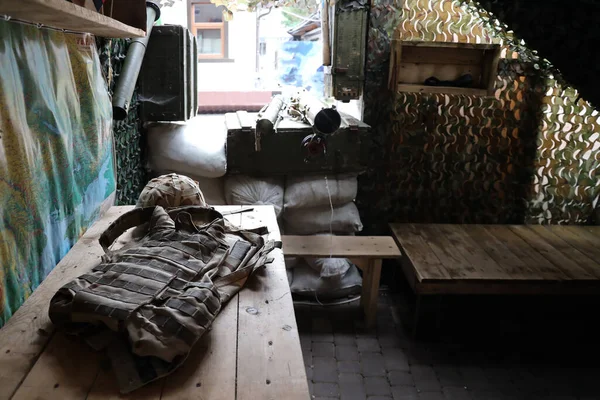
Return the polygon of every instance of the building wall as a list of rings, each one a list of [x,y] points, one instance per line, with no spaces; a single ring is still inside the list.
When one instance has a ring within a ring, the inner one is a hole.
[[[373,139],[368,173],[361,177],[358,202],[367,232],[385,232],[389,221],[412,222],[484,223],[590,223],[600,192],[597,175],[600,167],[599,141],[600,123],[597,112],[583,100],[576,101],[576,91],[560,83],[559,77],[542,68],[535,55],[484,11],[459,0],[373,0],[368,45],[367,78],[365,97],[365,121],[372,126]],[[396,94],[386,91],[391,35],[398,26],[404,40],[419,40],[500,43],[504,48],[493,99],[454,95]]]
[[[256,76],[255,69],[256,47],[256,16],[254,12],[236,12],[232,21],[228,21],[228,60],[222,62],[212,61],[200,61],[198,67],[199,80],[198,84],[199,92],[208,91],[245,91],[254,89]],[[172,7],[162,7],[161,12],[161,20],[163,24],[172,24],[188,26],[188,8],[186,0],[182,0],[174,3]]]

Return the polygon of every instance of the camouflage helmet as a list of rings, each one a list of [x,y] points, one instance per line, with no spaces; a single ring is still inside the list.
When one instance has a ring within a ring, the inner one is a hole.
[[[185,175],[172,173],[157,177],[148,182],[148,183],[142,191],[137,202],[137,207],[161,206],[164,208],[176,207],[188,205],[193,205],[206,206],[206,202],[203,194],[199,187],[198,183]]]

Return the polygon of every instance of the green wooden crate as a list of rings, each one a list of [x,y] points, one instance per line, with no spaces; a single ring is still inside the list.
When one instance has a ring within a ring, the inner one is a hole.
[[[261,151],[255,151],[255,135],[256,113],[239,112],[226,114],[227,144],[227,166],[228,174],[243,174],[257,176],[290,175],[297,174],[301,175],[309,173],[328,173],[361,172],[365,169],[364,164],[366,158],[365,149],[369,148],[364,144],[369,138],[370,126],[348,115],[341,113],[342,123],[340,127],[335,133],[325,136],[327,147],[326,156],[307,159],[307,153],[301,144],[304,138],[313,133],[312,127],[308,124],[298,122],[288,119],[284,119],[279,122],[275,132],[261,135]]]

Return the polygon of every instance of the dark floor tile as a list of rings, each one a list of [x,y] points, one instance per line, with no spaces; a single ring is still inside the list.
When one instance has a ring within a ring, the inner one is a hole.
[[[338,371],[341,373],[361,373],[361,365],[359,361],[340,361],[337,363]]]
[[[313,388],[313,395],[319,397],[317,396],[326,397],[335,397],[339,396],[339,388],[338,384],[334,383],[314,383]]]
[[[376,353],[361,353],[359,357],[361,365],[363,376],[385,376],[386,372],[385,363],[383,355]]]
[[[392,392],[393,398],[395,400],[418,400],[418,392],[414,386],[395,386],[391,388]]]
[[[361,381],[356,381],[354,382],[350,382],[341,386],[340,389],[341,397],[340,395],[341,400],[366,400],[366,394],[363,382]]]
[[[315,357],[313,359],[313,382],[322,382],[337,383],[338,379],[337,364],[335,358]]]
[[[358,351],[356,345],[340,345],[335,347],[335,356],[338,361],[358,360]]]
[[[312,345],[312,353],[313,357],[328,357],[333,358],[335,355],[335,348],[333,343],[325,342],[314,342]]]
[[[421,400],[445,400],[442,392],[420,392],[419,395],[418,399]]]
[[[473,400],[469,391],[463,388],[455,387],[447,387],[443,389],[443,392],[445,400]]]
[[[381,350],[379,343],[375,337],[364,337],[360,338],[357,338],[356,342],[357,342],[358,351],[361,352],[380,352]]]
[[[442,387],[437,379],[433,380],[418,380],[415,382],[415,386],[419,392],[440,392],[442,391]]]
[[[356,336],[354,332],[349,333],[345,332],[341,333],[336,332],[335,334],[334,332],[334,341],[336,345],[351,345],[356,346]]]
[[[393,371],[388,371],[388,380],[392,386],[402,385],[409,386],[414,386],[413,376],[409,372],[403,371],[395,370]]]
[[[371,396],[379,395],[383,396],[387,395],[391,395],[391,391],[389,382],[388,382],[387,378],[383,377],[365,377],[364,381],[365,387],[366,392],[368,396],[373,395]]]
[[[410,365],[410,371],[413,377],[414,381],[427,380],[437,380],[436,374],[433,368],[429,365]]]
[[[389,371],[399,370],[404,371],[409,371],[408,359],[403,349],[397,348],[392,348],[390,349],[386,349],[382,352],[384,357],[386,369]]]

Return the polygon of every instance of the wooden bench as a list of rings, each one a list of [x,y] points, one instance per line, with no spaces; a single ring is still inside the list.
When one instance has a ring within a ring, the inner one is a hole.
[[[210,330],[200,339],[183,365],[166,378],[158,380],[125,396],[119,395],[114,374],[101,366],[101,354],[95,353],[86,345],[55,330],[48,317],[48,307],[51,298],[61,286],[96,266],[103,251],[98,242],[98,238],[111,222],[132,207],[113,207],[96,223],[92,226],[0,331],[0,399],[114,399],[118,398],[239,400],[244,399],[291,399],[306,400],[310,398],[292,300],[282,250],[273,250],[274,262],[256,272],[241,291],[228,302],[214,322]],[[269,239],[280,240],[276,216],[272,206],[253,206],[254,211],[226,216],[229,221],[246,229],[266,225],[269,229]],[[239,210],[240,206],[217,206],[220,211]],[[126,240],[126,236],[117,241],[122,245]]]
[[[461,225],[439,224],[389,224],[395,239],[403,253],[402,268],[412,288],[417,295],[417,308],[415,316],[418,320],[419,306],[422,296],[433,295],[493,294],[562,295],[600,294],[600,226],[530,225]]]
[[[283,251],[286,256],[305,257],[331,257],[348,258],[363,271],[363,278],[361,302],[365,315],[365,320],[367,327],[372,327],[375,322],[381,272],[382,259],[400,258],[401,254],[393,238],[388,236],[335,236],[331,237],[315,236],[294,236],[282,235]]]

